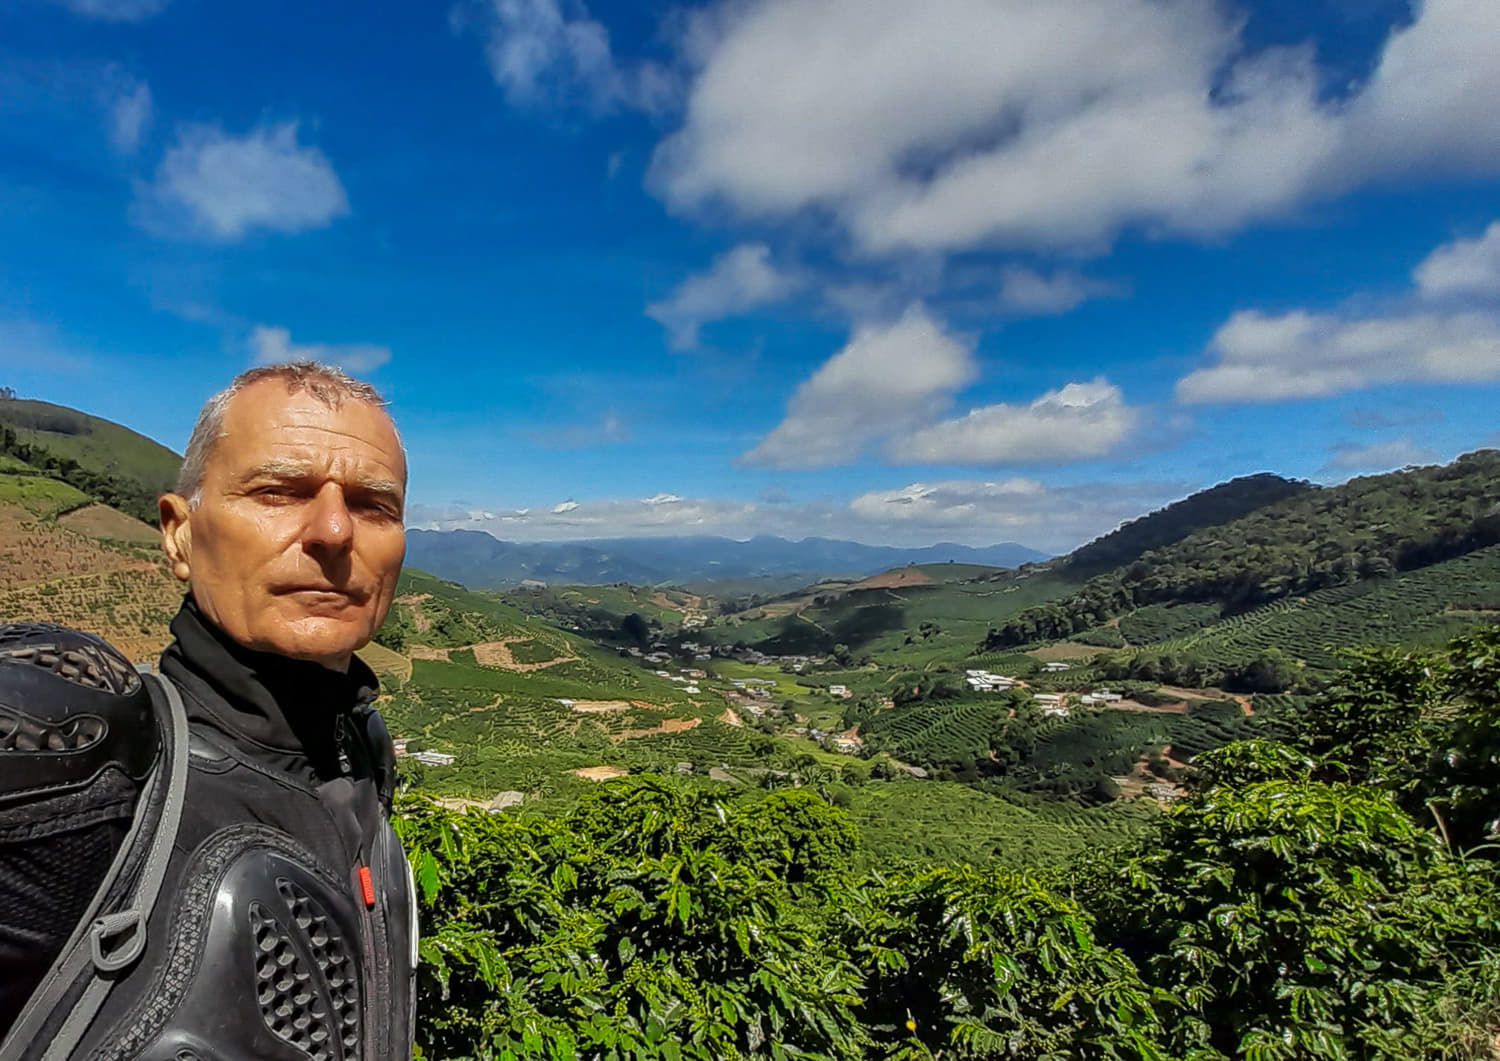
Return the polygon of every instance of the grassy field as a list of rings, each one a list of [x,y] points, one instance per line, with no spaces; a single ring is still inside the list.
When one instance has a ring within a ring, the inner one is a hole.
[[[167,490],[174,482],[181,458],[168,448],[119,424],[50,403],[21,399],[0,399],[0,422],[15,430],[19,440],[44,447],[50,454],[75,461],[85,467],[135,481],[152,490]]]
[[[67,484],[36,474],[0,473],[0,504],[9,504],[19,506],[32,516],[48,519],[54,518],[59,514],[90,503],[89,497]]]

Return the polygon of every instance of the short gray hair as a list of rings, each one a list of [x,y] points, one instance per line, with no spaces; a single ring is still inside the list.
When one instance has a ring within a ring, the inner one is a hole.
[[[353,377],[336,367],[309,360],[297,361],[255,367],[239,374],[223,389],[209,398],[200,411],[190,437],[176,483],[175,492],[196,505],[200,498],[205,467],[223,433],[223,423],[228,405],[237,394],[251,385],[267,380],[282,380],[289,394],[305,391],[331,408],[339,408],[345,400],[361,401],[384,409],[388,404],[372,385]]]

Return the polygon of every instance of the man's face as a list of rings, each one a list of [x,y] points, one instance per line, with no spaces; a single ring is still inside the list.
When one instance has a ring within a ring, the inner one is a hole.
[[[305,391],[288,393],[283,381],[269,378],[246,387],[231,400],[224,414],[224,431],[206,462],[199,505],[190,508],[184,499],[169,494],[160,502],[164,536],[175,575],[188,581],[200,609],[233,639],[249,647],[346,670],[351,654],[370,640],[388,612],[404,555],[404,458],[392,422],[382,408],[347,398],[339,408],[331,408]]]

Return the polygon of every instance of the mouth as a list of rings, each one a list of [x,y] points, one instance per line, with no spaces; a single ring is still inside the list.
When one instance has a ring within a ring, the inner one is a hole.
[[[334,586],[316,585],[289,586],[278,590],[278,595],[291,597],[309,605],[362,605],[370,594],[353,589],[342,589]]]

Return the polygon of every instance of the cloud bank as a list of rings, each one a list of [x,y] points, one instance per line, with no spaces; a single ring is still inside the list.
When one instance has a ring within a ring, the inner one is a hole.
[[[845,347],[800,385],[789,401],[786,417],[755,447],[741,458],[745,463],[808,468],[828,467],[857,459],[874,439],[927,422],[945,409],[955,391],[971,382],[977,372],[970,342],[947,333],[921,306],[913,306],[894,323],[858,327]]]
[[[1396,382],[1459,383],[1500,379],[1500,222],[1478,237],[1453,241],[1434,250],[1413,272],[1413,288],[1405,302],[1379,311],[1321,312],[1302,310],[1273,314],[1251,309],[1237,312],[1214,334],[1207,351],[1212,362],[1177,382],[1176,398],[1187,403],[1239,403],[1311,398]]]
[[[1233,12],[1208,0],[1084,0],[1047,4],[1021,0],[758,0],[727,9],[694,42],[700,68],[691,86],[682,127],[658,146],[651,183],[674,210],[690,213],[725,210],[746,219],[784,219],[807,211],[836,219],[860,252],[878,255],[986,247],[1101,250],[1124,228],[1197,239],[1231,231],[1371,180],[1420,172],[1500,172],[1500,128],[1482,85],[1500,84],[1500,7],[1491,0],[1427,0],[1412,26],[1391,33],[1372,77],[1343,96],[1328,95],[1310,47],[1247,51]]]
[[[532,541],[616,537],[709,534],[745,539],[759,533],[794,538],[825,536],[878,544],[928,545],[939,539],[980,546],[1011,540],[1059,554],[1188,492],[1187,485],[1167,482],[1101,483],[1053,488],[1033,479],[1013,478],[999,481],[957,480],[910,484],[888,490],[866,492],[849,500],[795,501],[780,497],[751,501],[697,497],[665,491],[649,497],[575,501],[506,510],[414,505],[409,514],[410,525],[430,529],[483,530],[503,540]]]

